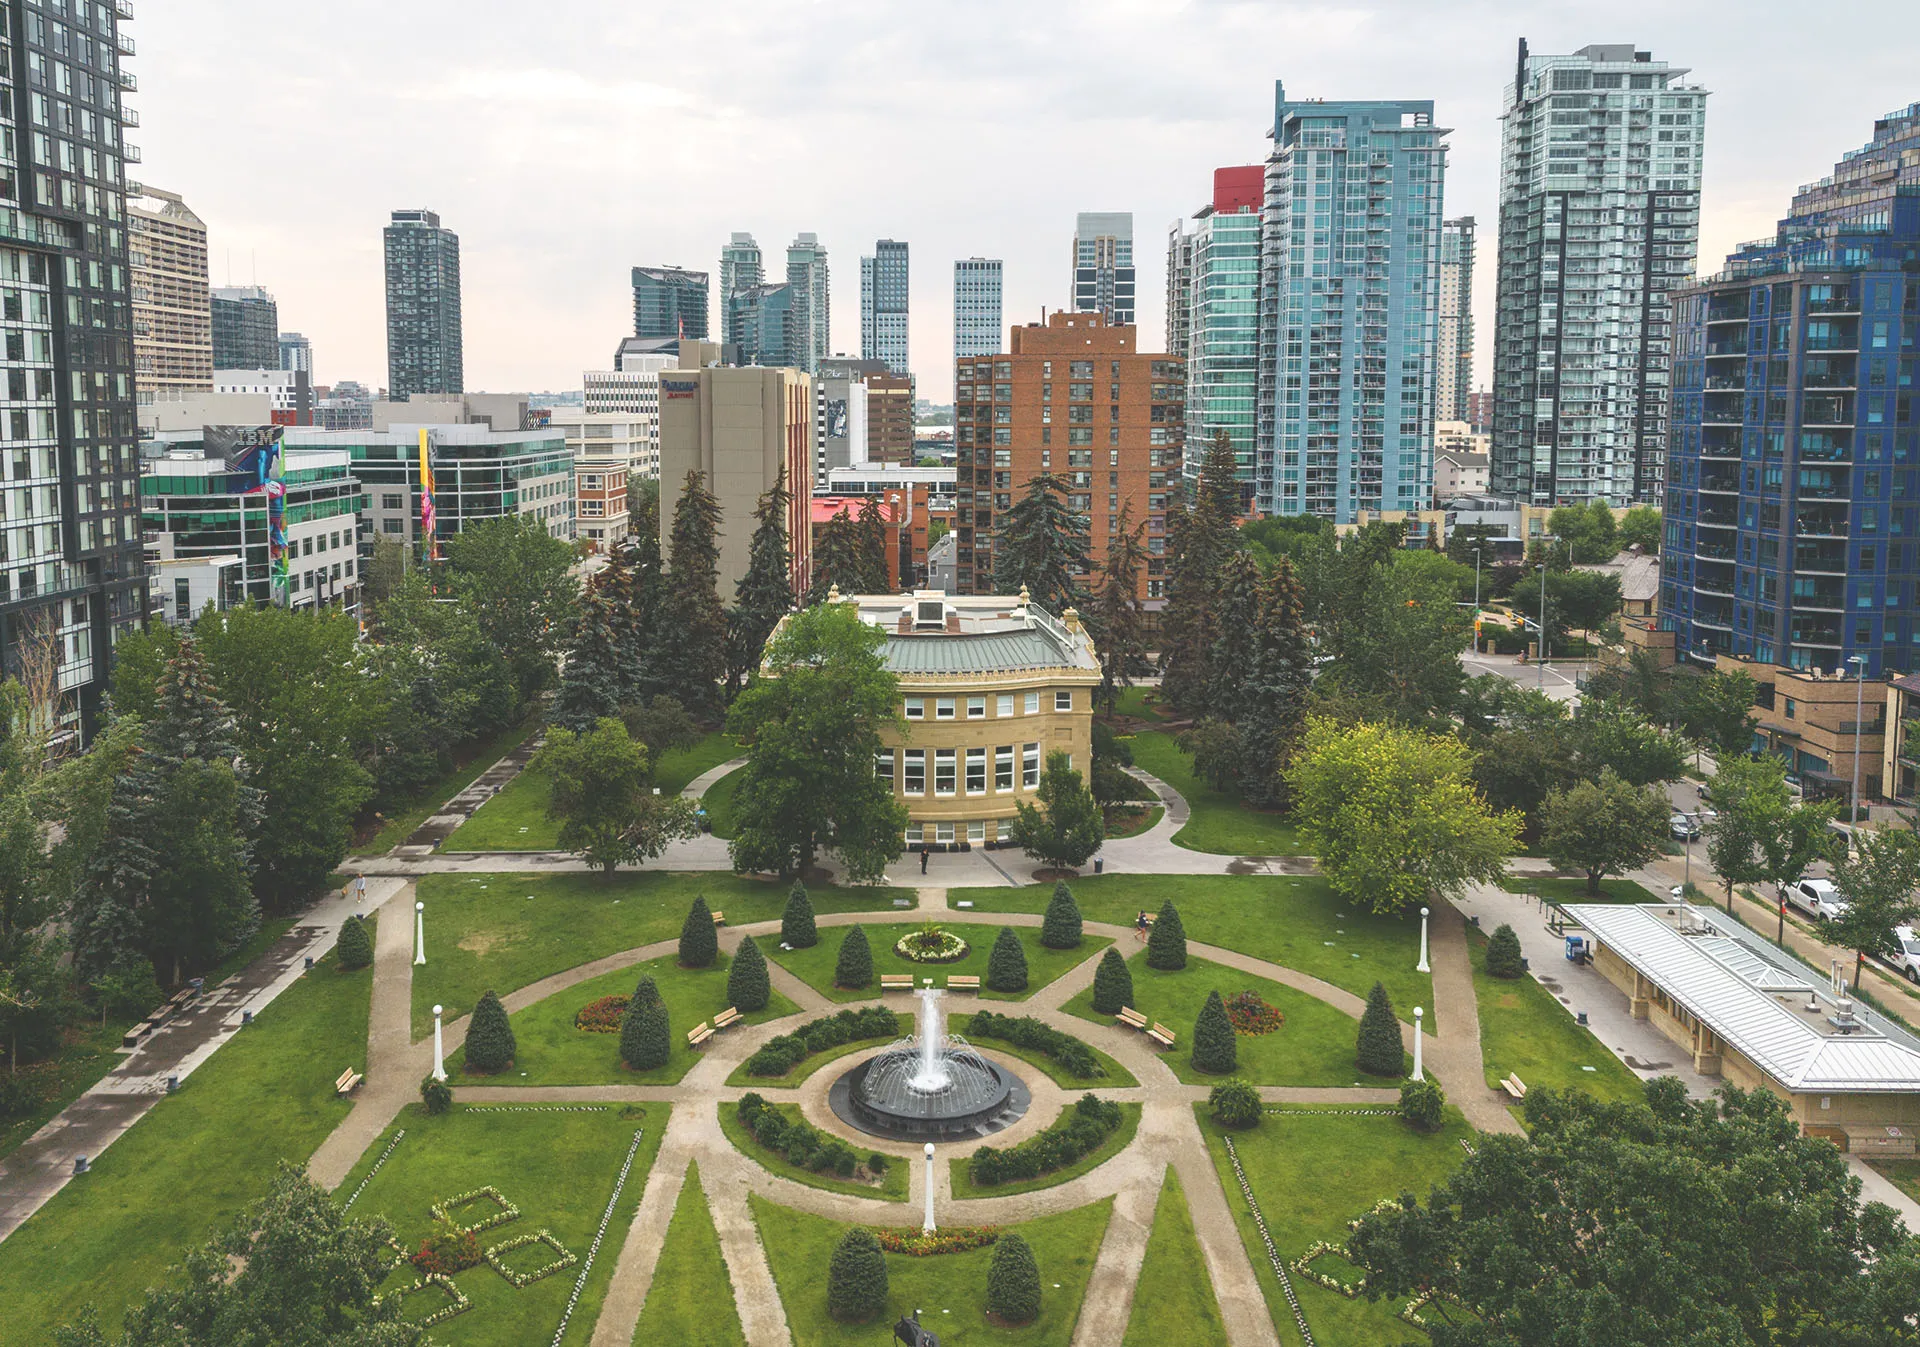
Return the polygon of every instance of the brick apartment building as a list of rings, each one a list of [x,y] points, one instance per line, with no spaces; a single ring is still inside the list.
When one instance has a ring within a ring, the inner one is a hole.
[[[964,594],[993,594],[992,551],[995,526],[1038,474],[1053,473],[1069,482],[1069,507],[1086,515],[1090,525],[1090,559],[1096,569],[1104,564],[1121,505],[1129,502],[1149,559],[1140,577],[1140,597],[1155,612],[1164,602],[1167,510],[1182,476],[1186,387],[1184,360],[1136,351],[1137,327],[1108,325],[1098,313],[1051,314],[1047,323],[1012,328],[1007,352],[956,361],[955,396],[957,587]]]
[[[866,376],[868,444],[868,461],[906,465],[913,464],[915,426],[913,381],[908,377],[894,374],[878,373]]]

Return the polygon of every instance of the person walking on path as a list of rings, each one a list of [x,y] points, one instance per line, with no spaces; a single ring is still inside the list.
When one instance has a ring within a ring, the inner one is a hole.
[[[928,873],[928,869],[930,854],[930,847],[924,844],[920,848],[921,856],[921,873],[924,875]]]
[[[366,879],[364,874],[356,874],[354,882],[356,904],[364,904],[366,893]]]
[[[1136,938],[1141,941],[1147,940],[1149,933],[1147,915],[1142,908],[1137,914],[1135,926]]]

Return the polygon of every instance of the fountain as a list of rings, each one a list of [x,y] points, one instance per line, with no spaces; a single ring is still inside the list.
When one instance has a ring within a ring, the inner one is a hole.
[[[902,1039],[843,1075],[831,1088],[828,1103],[838,1117],[861,1130],[881,1136],[918,1139],[929,1136],[984,1135],[1004,1127],[1023,1114],[1030,1097],[1018,1077],[984,1058],[959,1036],[943,1032],[942,992],[930,985],[915,991],[921,1002],[917,1036]]]

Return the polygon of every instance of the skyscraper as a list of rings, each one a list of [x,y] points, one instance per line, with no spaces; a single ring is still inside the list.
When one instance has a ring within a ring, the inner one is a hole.
[[[861,353],[863,358],[883,360],[896,375],[910,377],[908,342],[909,279],[909,252],[907,243],[883,239],[877,241],[875,254],[861,258]]]
[[[1131,212],[1082,212],[1077,216],[1071,278],[1072,308],[1078,312],[1100,312],[1111,325],[1132,325],[1135,320],[1135,270],[1133,256],[1133,220]]]
[[[273,369],[279,367],[278,324],[277,303],[269,292],[258,286],[214,288],[210,294],[213,369]]]
[[[739,344],[740,338],[733,325],[731,299],[737,291],[763,285],[765,278],[760,248],[751,233],[733,232],[728,244],[722,247],[719,276],[719,297],[723,342]]]
[[[1677,290],[1672,442],[1667,485],[1659,612],[1679,661],[1712,668],[1721,653],[1798,669],[1850,674],[1852,658],[1867,678],[1914,669],[1920,636],[1920,527],[1915,524],[1920,423],[1910,391],[1920,322],[1920,102],[1878,120],[1869,143],[1844,155],[1829,176],[1799,190],[1774,239],[1742,245],[1721,272]],[[1833,782],[1811,739],[1788,751],[1790,769]]]
[[[830,277],[827,251],[813,233],[799,233],[787,252],[787,283],[794,288],[795,346],[791,353],[795,366],[814,374],[830,350]]]
[[[954,262],[954,315],[953,344],[956,359],[995,353],[1002,345],[1002,298],[1003,264],[1001,260],[975,257]]]
[[[1213,198],[1193,218],[1191,231],[1178,224],[1169,245],[1183,250],[1186,273],[1182,285],[1185,313],[1168,315],[1169,346],[1177,336],[1187,360],[1185,440],[1193,449],[1185,458],[1188,478],[1197,478],[1216,434],[1226,432],[1233,449],[1238,478],[1250,495],[1254,478],[1258,353],[1258,308],[1262,233],[1263,167],[1258,165],[1215,170]],[[1176,302],[1170,279],[1169,304]]]
[[[284,332],[279,334],[278,342],[279,358],[278,368],[287,371],[303,371],[311,375],[313,371],[311,341],[298,332]]]
[[[708,273],[671,267],[633,267],[631,275],[634,315],[634,335],[639,338],[704,340],[708,337],[709,308]]]
[[[438,214],[425,210],[396,210],[384,232],[389,380],[390,397],[398,401],[417,393],[442,394],[464,392],[459,236],[441,226]]]
[[[1437,422],[1465,421],[1471,389],[1474,348],[1472,293],[1476,230],[1475,217],[1469,216],[1443,221],[1440,269],[1440,303],[1437,352],[1438,378],[1434,416]]]
[[[0,558],[0,669],[14,677],[27,661],[52,667],[62,698],[53,726],[56,742],[69,742],[96,723],[115,636],[136,629],[146,613],[147,595],[139,520],[139,475],[135,440],[134,339],[125,215],[124,165],[139,152],[123,142],[122,91],[134,83],[122,66],[124,4],[75,7],[56,16],[41,5],[9,4],[0,14],[10,53],[0,76],[0,129],[14,163],[7,170],[6,228],[0,235],[0,329],[7,410],[0,422],[0,445],[9,502]]]
[[[735,290],[728,299],[728,326],[737,336],[740,364],[770,367],[802,368],[804,340],[804,317],[800,311],[802,292],[792,284],[753,286]]]
[[[203,391],[211,387],[212,347],[210,296],[206,226],[179,195],[145,186],[140,197],[130,198],[127,207],[137,393],[141,402],[153,401],[154,393]]]
[[[1277,81],[1274,146],[1266,166],[1261,275],[1255,498],[1264,514],[1311,514],[1350,524],[1360,511],[1418,509],[1430,495],[1446,130],[1434,126],[1431,100],[1290,102]]]
[[[1702,144],[1707,91],[1682,79],[1686,73],[1628,45],[1598,44],[1564,56],[1532,56],[1523,38],[1503,117],[1494,378],[1495,410],[1491,465],[1493,490],[1538,504],[1658,500],[1664,477],[1671,359],[1672,289],[1693,274],[1697,249]]]
[[[1185,217],[1174,219],[1168,230],[1164,324],[1167,354],[1185,359],[1189,352],[1191,316],[1190,312],[1194,239]]]

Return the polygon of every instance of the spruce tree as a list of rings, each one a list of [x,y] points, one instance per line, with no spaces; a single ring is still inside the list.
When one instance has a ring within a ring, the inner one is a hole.
[[[1495,929],[1487,947],[1485,960],[1487,973],[1491,976],[1503,979],[1512,979],[1520,977],[1524,971],[1522,960],[1522,950],[1516,933],[1511,925],[1503,924]]]
[[[819,942],[814,912],[807,891],[802,883],[796,881],[790,890],[787,904],[783,914],[781,934],[782,943],[792,949],[810,948]]]
[[[783,466],[774,486],[760,498],[755,513],[756,526],[750,542],[747,568],[736,587],[733,607],[728,616],[727,692],[730,700],[759,667],[766,642],[780,620],[794,606],[787,535],[787,513],[791,500]]]
[[[837,588],[841,595],[852,595],[862,591],[862,564],[857,526],[853,516],[843,508],[821,525],[816,534],[812,555],[814,571],[806,601],[809,608],[825,602],[830,592]]]
[[[1009,1232],[1003,1234],[995,1241],[988,1271],[986,1305],[987,1311],[1003,1323],[1014,1324],[1028,1323],[1039,1315],[1041,1304],[1041,1283],[1039,1270],[1031,1247],[1021,1235]]]
[[[1079,577],[1089,566],[1090,525],[1086,514],[1067,507],[1070,488],[1067,478],[1044,472],[1028,481],[1024,495],[999,516],[994,539],[993,592],[1012,594],[1025,588],[1031,601],[1057,616],[1080,601]]]
[[[1239,756],[1238,785],[1244,801],[1260,807],[1280,807],[1287,803],[1286,771],[1304,734],[1308,697],[1312,681],[1312,654],[1306,634],[1303,597],[1289,558],[1282,557],[1262,588],[1257,634],[1239,684],[1235,720]]]
[[[657,482],[653,491],[642,494],[630,491],[631,531],[627,545],[614,549],[610,566],[595,579],[608,593],[622,677],[622,705],[644,704],[670,691],[662,673],[660,656],[653,643],[660,619],[663,585]]]
[[[1359,1069],[1368,1074],[1387,1077],[1399,1077],[1402,1073],[1404,1059],[1400,1027],[1388,994],[1382,983],[1376,982],[1370,992],[1358,1029],[1356,1059]]]
[[[1093,985],[1092,1008],[1098,1014],[1114,1014],[1133,1003],[1133,985],[1129,967],[1116,948],[1108,948],[1097,967]]]
[[[604,717],[618,716],[625,679],[621,669],[621,655],[612,601],[597,584],[584,593],[574,618],[550,718],[554,725],[583,734]]]
[[[985,984],[991,990],[1009,992],[1024,990],[1028,984],[1028,970],[1024,947],[1011,926],[1002,926],[989,955]]]
[[[635,1070],[649,1070],[665,1065],[671,1054],[671,1032],[667,1010],[651,975],[643,975],[638,981],[622,1022],[619,1050],[623,1061]]]
[[[836,986],[847,988],[865,988],[873,980],[873,963],[870,943],[863,926],[855,925],[848,929],[842,940],[838,954],[834,981]]]
[[[1197,703],[1184,708],[1198,715],[1238,724],[1246,712],[1251,697],[1243,682],[1253,662],[1260,633],[1260,621],[1266,591],[1259,567],[1246,552],[1236,552],[1225,559],[1217,569],[1214,586],[1216,630],[1207,662],[1207,683]]]
[[[890,592],[892,568],[888,563],[888,530],[878,496],[868,495],[863,503],[857,520],[856,541],[859,560],[858,593],[877,594]]]
[[[718,952],[718,941],[712,914],[703,897],[697,895],[684,922],[678,945],[678,961],[681,966],[689,968],[707,968],[715,962]]]
[[[335,949],[337,966],[343,970],[355,970],[366,967],[372,962],[374,955],[373,943],[364,922],[356,916],[350,916],[343,924],[338,936]]]
[[[1057,881],[1045,913],[1040,938],[1041,946],[1054,949],[1068,949],[1078,947],[1082,940],[1082,917],[1069,887],[1064,881]]]
[[[1089,619],[1102,672],[1100,694],[1112,714],[1120,689],[1151,673],[1139,577],[1149,558],[1142,537],[1146,525],[1133,523],[1130,500],[1124,502],[1110,529],[1100,587],[1094,597]]]
[[[673,514],[667,572],[653,634],[663,689],[696,713],[712,709],[726,669],[728,622],[717,592],[721,511],[701,472],[690,470]]]
[[[770,999],[771,990],[769,975],[765,959],[751,936],[742,938],[733,960],[728,979],[728,995],[731,1005],[743,1013],[756,1012],[765,1009]]]
[[[1204,700],[1213,686],[1210,661],[1219,629],[1216,581],[1219,568],[1241,545],[1238,529],[1241,501],[1231,440],[1224,429],[1217,432],[1208,451],[1191,510],[1169,510],[1168,529],[1167,599],[1162,618],[1160,653],[1163,700],[1187,710],[1204,713]]]
[[[471,1015],[466,1038],[466,1068],[469,1072],[491,1074],[506,1069],[513,1062],[517,1048],[515,1036],[503,1004],[493,990],[489,989],[483,994]]]
[[[1213,989],[1209,994],[1195,1022],[1192,1038],[1191,1060],[1196,1069],[1211,1074],[1227,1074],[1237,1067],[1237,1044],[1235,1032],[1218,991]]]
[[[828,1271],[827,1300],[830,1313],[840,1322],[862,1322],[885,1310],[889,1295],[888,1277],[884,1256],[874,1234],[865,1227],[855,1226],[844,1234],[833,1252]]]
[[[1180,918],[1173,901],[1167,900],[1154,921],[1147,944],[1146,962],[1148,967],[1164,971],[1174,971],[1184,968],[1187,962],[1186,939]]]

